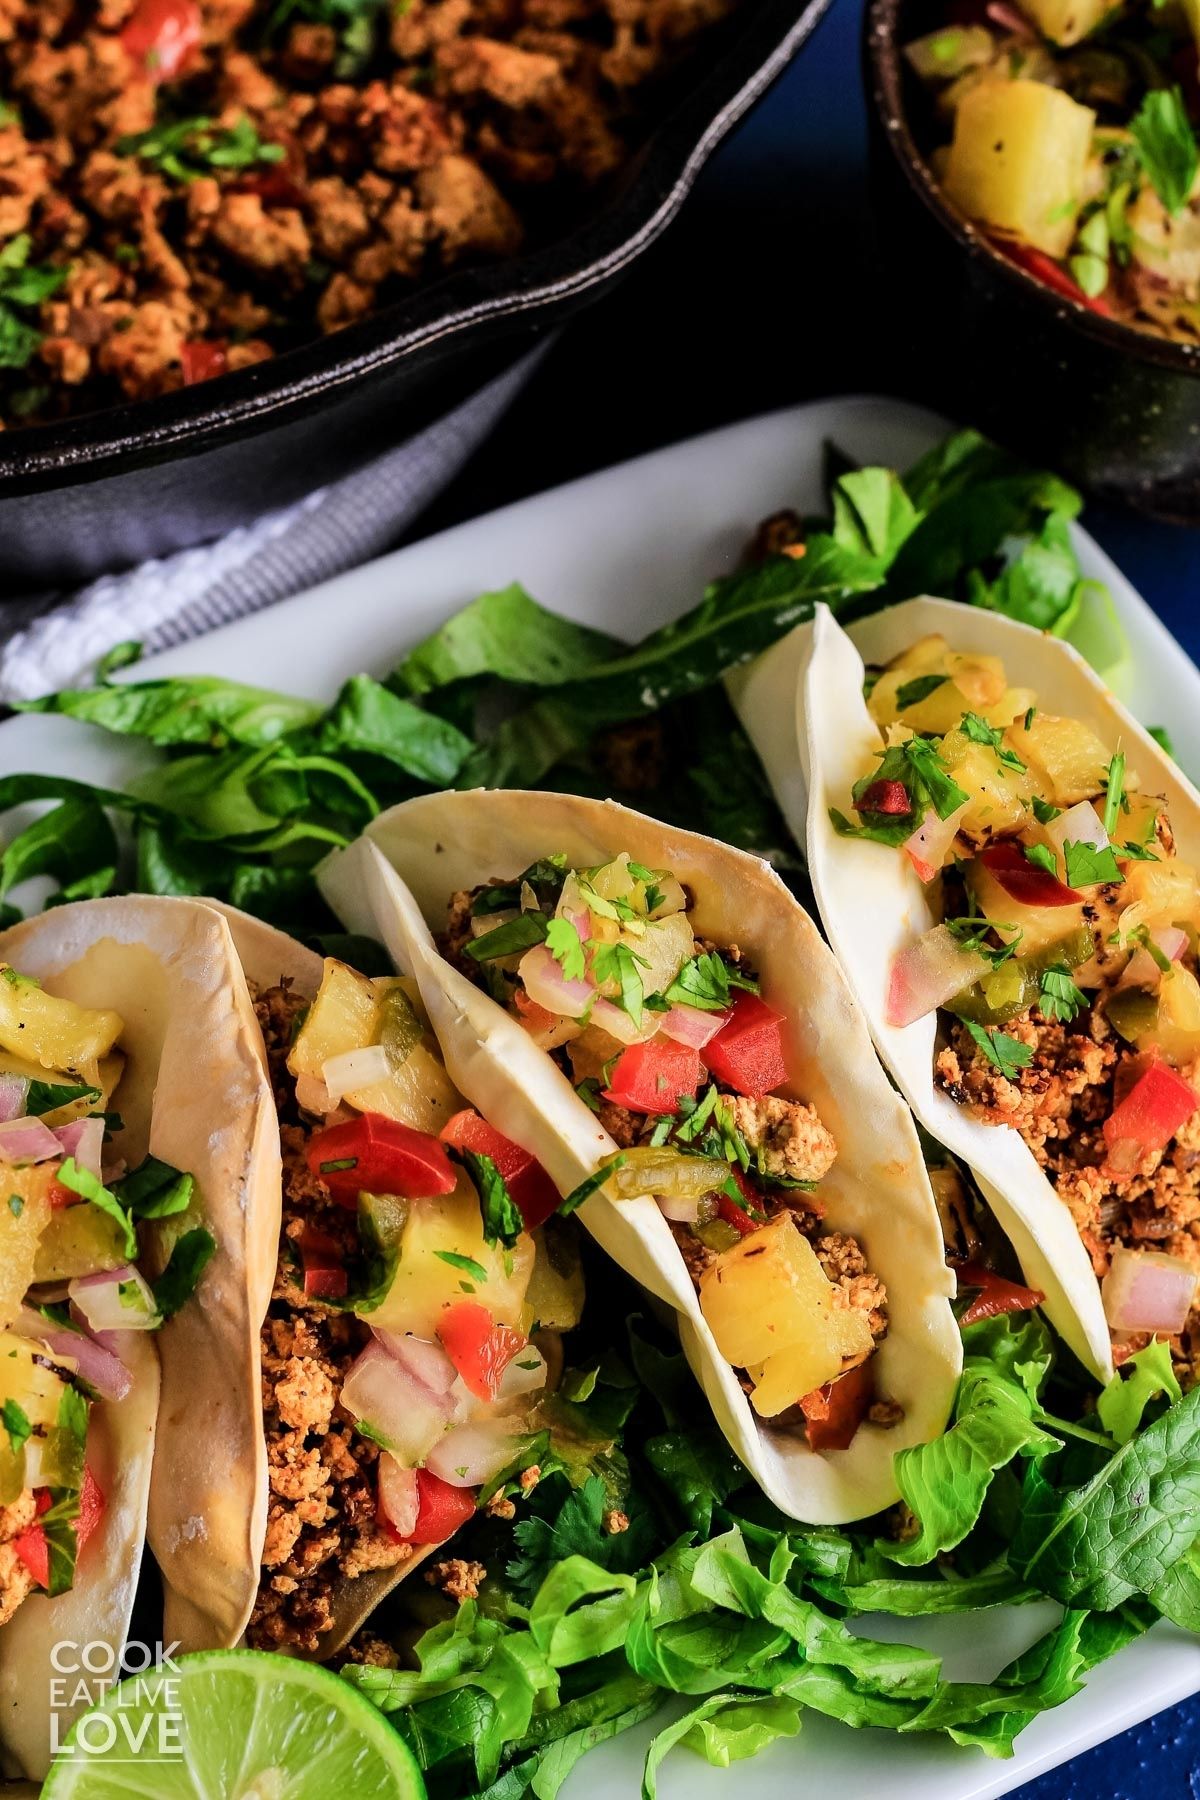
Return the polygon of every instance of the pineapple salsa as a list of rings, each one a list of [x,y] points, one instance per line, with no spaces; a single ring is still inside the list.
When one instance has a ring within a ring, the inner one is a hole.
[[[417,1551],[446,1541],[524,1460],[558,1356],[556,1333],[577,1323],[583,1299],[578,1263],[554,1218],[560,1197],[537,1162],[462,1102],[408,985],[398,978],[368,979],[340,961],[328,960],[311,1006],[286,981],[257,998],[280,1117],[284,1169],[283,1224],[273,1296],[262,1331],[263,1384],[270,1495],[263,1568],[247,1640],[258,1647],[329,1653],[345,1584],[402,1570]]]
[[[1164,801],[1140,791],[1119,744],[1103,744],[1087,724],[1043,712],[1033,691],[1011,685],[1000,658],[956,653],[941,636],[929,636],[868,679],[868,706],[884,740],[878,761],[853,787],[851,818],[834,811],[836,828],[883,843],[908,858],[941,921],[902,950],[891,971],[887,1022],[902,1028],[941,1008],[947,1019],[935,1074],[944,1091],[984,1120],[1017,1128],[1067,1205],[1101,1279],[1105,1310],[1119,1359],[1159,1335],[1168,1337],[1184,1380],[1200,1377],[1200,1096],[1200,983],[1196,980],[1200,900],[1197,871],[1177,857]]]
[[[756,1413],[781,1428],[804,1432],[813,1449],[845,1449],[864,1418],[895,1425],[901,1409],[874,1390],[872,1352],[887,1330],[887,1293],[854,1237],[824,1230],[819,1184],[836,1157],[836,1143],[812,1107],[778,1092],[788,1084],[784,1018],[764,1001],[747,958],[736,944],[717,946],[695,936],[687,891],[669,870],[646,868],[623,853],[599,868],[570,868],[564,856],[541,860],[516,877],[454,894],[442,947],[451,961],[511,1011],[536,1043],[552,1055],[619,1149],[564,1205],[570,1207],[601,1186],[615,1200],[653,1195],[670,1225],[721,1355],[740,1372]]]
[[[1195,123],[1200,114],[1196,40],[1200,15],[1196,5],[1109,4],[1107,0],[1020,0],[1014,5],[984,5],[906,46],[906,59],[931,94],[938,121],[951,142],[933,151],[931,161],[947,198],[1016,262],[1055,291],[1137,328],[1185,342],[1200,341],[1200,191]]]
[[[136,1222],[143,1217],[165,1218],[188,1210],[192,1179],[151,1158],[130,1174],[108,1145],[121,1121],[108,1109],[121,1079],[123,1020],[116,1011],[88,1009],[44,991],[33,978],[0,964],[0,1625],[7,1623],[31,1592],[61,1593],[73,1585],[76,1555],[103,1518],[106,1501],[89,1455],[89,1416],[96,1402],[122,1401],[133,1384],[112,1333],[155,1330],[190,1294],[212,1248],[212,1237],[201,1227],[152,1286],[135,1265],[139,1250]]]

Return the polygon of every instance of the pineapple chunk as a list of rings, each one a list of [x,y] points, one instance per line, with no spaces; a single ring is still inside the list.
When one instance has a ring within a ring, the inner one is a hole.
[[[1092,730],[1079,720],[1057,717],[1037,711],[1027,730],[1023,723],[1011,725],[1006,735],[1007,741],[1029,768],[1031,775],[1041,778],[1037,784],[1061,810],[1102,792],[1106,773],[1111,759],[1110,752]]]
[[[869,1350],[872,1336],[864,1315],[835,1306],[833,1289],[811,1246],[786,1212],[720,1255],[700,1278],[700,1304],[721,1354],[735,1367],[745,1367],[756,1385],[751,1399],[760,1416],[774,1416],[841,1372],[844,1357]]]
[[[969,866],[969,885],[979,912],[993,922],[1000,937],[1007,942],[1019,937],[1021,958],[1030,957],[1078,932],[1083,926],[1083,903],[1078,907],[1033,907],[1020,904],[1005,891],[992,873],[976,859]]]
[[[638,959],[636,967],[646,994],[661,993],[671,984],[683,963],[695,954],[695,939],[693,929],[685,912],[674,912],[656,921],[648,922],[642,934],[628,939],[630,949]],[[618,984],[614,981],[602,990],[616,992]]]
[[[521,1328],[528,1334],[536,1323],[544,1329],[566,1331],[578,1325],[583,1311],[585,1286],[577,1236],[570,1221],[552,1219],[533,1233],[535,1257],[522,1311]]]
[[[1137,861],[1126,864],[1125,902],[1143,907],[1142,920],[1151,925],[1200,926],[1200,876],[1193,866],[1173,858],[1159,861]]]
[[[981,712],[996,704],[1005,694],[1007,683],[1003,662],[998,657],[980,654],[973,656],[951,651],[946,658],[947,673],[955,687],[960,691],[971,710]]]
[[[93,1011],[48,993],[34,981],[0,965],[0,1048],[39,1066],[41,1070],[80,1072],[94,1070],[99,1060],[111,1052],[124,1029],[124,1022],[115,1011]]]
[[[943,186],[949,199],[970,217],[986,227],[1010,233],[1053,256],[1063,256],[1073,241],[1096,115],[1061,91],[1034,80],[987,80],[965,93],[956,111],[954,137],[946,164]]]
[[[1101,22],[1116,11],[1111,0],[1021,0],[1021,9],[1033,22],[1045,37],[1061,47],[1072,46],[1091,33]]]
[[[33,1278],[35,1283],[57,1282],[124,1266],[129,1260],[123,1232],[115,1219],[86,1201],[52,1210],[39,1242]]]
[[[888,666],[888,672],[902,669],[910,680],[915,674],[944,672],[949,648],[947,641],[941,634],[926,634],[896,656]]]
[[[1157,1016],[1151,1030],[1138,1036],[1138,1048],[1157,1047],[1173,1065],[1184,1066],[1194,1061],[1200,1053],[1200,984],[1192,973],[1176,963],[1170,970],[1163,973],[1158,993]]]
[[[433,1338],[443,1311],[465,1299],[485,1305],[499,1323],[519,1324],[536,1254],[533,1239],[524,1233],[511,1251],[485,1242],[478,1194],[464,1170],[453,1193],[411,1201],[401,1237],[400,1259],[393,1282],[380,1307],[370,1315],[370,1323],[392,1331]],[[472,1268],[444,1260],[446,1256],[463,1259],[483,1270],[483,1280]]]
[[[1027,770],[1017,770],[1001,763],[996,750],[989,745],[977,743],[963,732],[955,730],[944,736],[941,752],[942,760],[956,782],[969,796],[969,804],[959,828],[970,836],[979,838],[1015,829],[1024,822],[1028,803],[1036,787]]]
[[[0,1163],[0,1330],[8,1327],[15,1320],[25,1293],[34,1280],[39,1244],[51,1215],[49,1196],[51,1176],[47,1165],[16,1167]]]
[[[334,1056],[382,1042],[388,1049],[392,1066],[389,1079],[347,1092],[344,1097],[357,1110],[379,1113],[435,1135],[463,1103],[399,979],[368,979],[341,962],[327,958],[321,986],[289,1055],[288,1065],[293,1075],[322,1079],[325,1063]]]

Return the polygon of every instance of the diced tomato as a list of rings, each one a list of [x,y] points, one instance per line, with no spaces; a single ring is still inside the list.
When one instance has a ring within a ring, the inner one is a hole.
[[[369,1112],[316,1132],[308,1139],[305,1155],[310,1170],[324,1181],[335,1198],[347,1206],[356,1207],[359,1192],[365,1192],[417,1198],[453,1192],[457,1182],[456,1171],[439,1139],[401,1123]]]
[[[1065,269],[1046,253],[1033,247],[994,237],[991,241],[1010,259],[1041,283],[1060,295],[1073,301],[1103,317],[1111,317],[1111,308],[1102,298],[1087,295],[1077,284]]]
[[[701,1052],[705,1064],[714,1076],[743,1095],[762,1096],[781,1086],[788,1078],[782,1038],[783,1017],[756,995],[740,990],[734,1000],[729,1020]]]
[[[201,339],[190,339],[183,343],[180,350],[180,360],[185,386],[198,384],[223,374],[227,371],[227,347],[224,342]]]
[[[315,1298],[336,1299],[344,1296],[348,1288],[348,1278],[340,1247],[330,1234],[311,1226],[305,1228],[299,1243],[303,1265],[303,1282],[305,1295]]]
[[[703,1077],[700,1056],[694,1049],[664,1038],[655,1038],[645,1043],[628,1046],[619,1056],[603,1094],[606,1099],[631,1111],[650,1115],[675,1113],[683,1096],[694,1097]]]
[[[47,1192],[47,1197],[51,1210],[59,1210],[85,1201],[83,1196],[59,1182],[56,1177],[52,1175]],[[56,1163],[55,1168],[62,1166]]]
[[[1106,1172],[1118,1178],[1125,1178],[1134,1173],[1144,1154],[1163,1149],[1200,1105],[1200,1097],[1184,1078],[1158,1058],[1153,1058],[1103,1125],[1103,1132],[1107,1147]]]
[[[12,1540],[13,1549],[39,1587],[47,1590],[50,1581],[49,1547],[44,1528],[40,1523],[33,1523]],[[103,1494],[90,1469],[85,1466],[78,1514],[75,1523],[77,1550],[81,1551],[97,1527],[104,1513],[105,1501]],[[39,1517],[49,1510],[52,1502],[48,1488],[39,1488],[35,1493],[35,1508]]]
[[[1042,1304],[1044,1293],[1010,1281],[980,1264],[970,1262],[961,1265],[957,1272],[960,1288],[976,1288],[980,1290],[960,1318],[960,1326],[964,1327],[1001,1314],[1031,1310]]]
[[[509,1363],[527,1344],[527,1338],[513,1327],[497,1323],[489,1309],[480,1303],[464,1301],[457,1304],[444,1313],[437,1328],[442,1344],[466,1386],[480,1400],[490,1402],[496,1399],[502,1376]]]
[[[874,1394],[873,1359],[868,1359],[799,1400],[806,1421],[805,1435],[812,1450],[842,1450],[848,1448],[872,1401]]]
[[[532,999],[522,987],[518,986],[513,993],[513,1000],[526,1028],[534,1033],[550,1029],[559,1022],[559,1016]]]
[[[173,80],[183,69],[202,41],[202,16],[198,0],[139,0],[120,35],[120,41],[130,57],[150,81],[157,83]]]
[[[489,1157],[494,1162],[522,1216],[526,1228],[532,1231],[558,1210],[560,1196],[549,1176],[532,1154],[494,1128],[474,1110],[464,1109],[451,1118],[440,1134],[443,1142],[453,1147]]]
[[[861,813],[872,813],[891,816],[906,816],[913,811],[912,799],[903,782],[895,779],[881,779],[872,783],[854,803],[854,808]]]
[[[729,1174],[743,1196],[744,1206],[739,1206],[727,1193],[717,1192],[718,1217],[733,1225],[743,1236],[750,1234],[766,1221],[763,1197],[756,1187],[740,1169],[732,1168]]]
[[[410,1541],[416,1545],[436,1545],[445,1542],[475,1514],[476,1502],[474,1490],[450,1485],[428,1470],[418,1469],[416,1473],[419,1497],[417,1520]]]
[[[283,206],[301,210],[308,204],[308,196],[282,165],[272,168],[242,177],[233,184],[235,191],[254,194],[261,198],[266,206]]]
[[[1028,861],[1019,843],[1004,839],[983,851],[980,860],[1008,895],[1021,904],[1032,907],[1060,907],[1080,904],[1083,896],[1060,880],[1057,875]]]

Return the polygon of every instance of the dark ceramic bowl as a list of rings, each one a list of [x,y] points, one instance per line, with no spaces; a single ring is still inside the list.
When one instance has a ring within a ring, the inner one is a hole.
[[[1166,520],[1200,525],[1200,348],[1168,342],[1101,316],[1056,294],[1014,264],[944,200],[923,154],[934,140],[930,103],[902,61],[900,47],[946,20],[938,0],[869,0],[865,21],[864,52],[876,207],[892,263],[906,272],[898,291],[899,321],[920,395],[1075,481],[1099,498],[1121,501]]]
[[[607,291],[672,221],[710,153],[779,75],[810,34],[830,0],[746,0],[739,10],[696,49],[666,100],[666,109],[614,192],[565,238],[504,263],[448,276],[356,325],[241,372],[162,397],[46,426],[0,433],[0,597],[61,586],[214,537],[343,473],[408,436],[510,364],[554,326]]]

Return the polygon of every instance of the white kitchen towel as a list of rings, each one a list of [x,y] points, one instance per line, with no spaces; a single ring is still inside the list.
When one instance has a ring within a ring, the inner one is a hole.
[[[33,620],[23,620],[17,610],[0,605],[0,703],[28,699],[89,681],[99,659],[118,642],[139,640],[147,653],[166,648],[261,609],[381,553],[411,525],[490,432],[533,369],[545,346],[540,346],[452,412],[359,471],[218,540],[93,582],[64,604]]]

